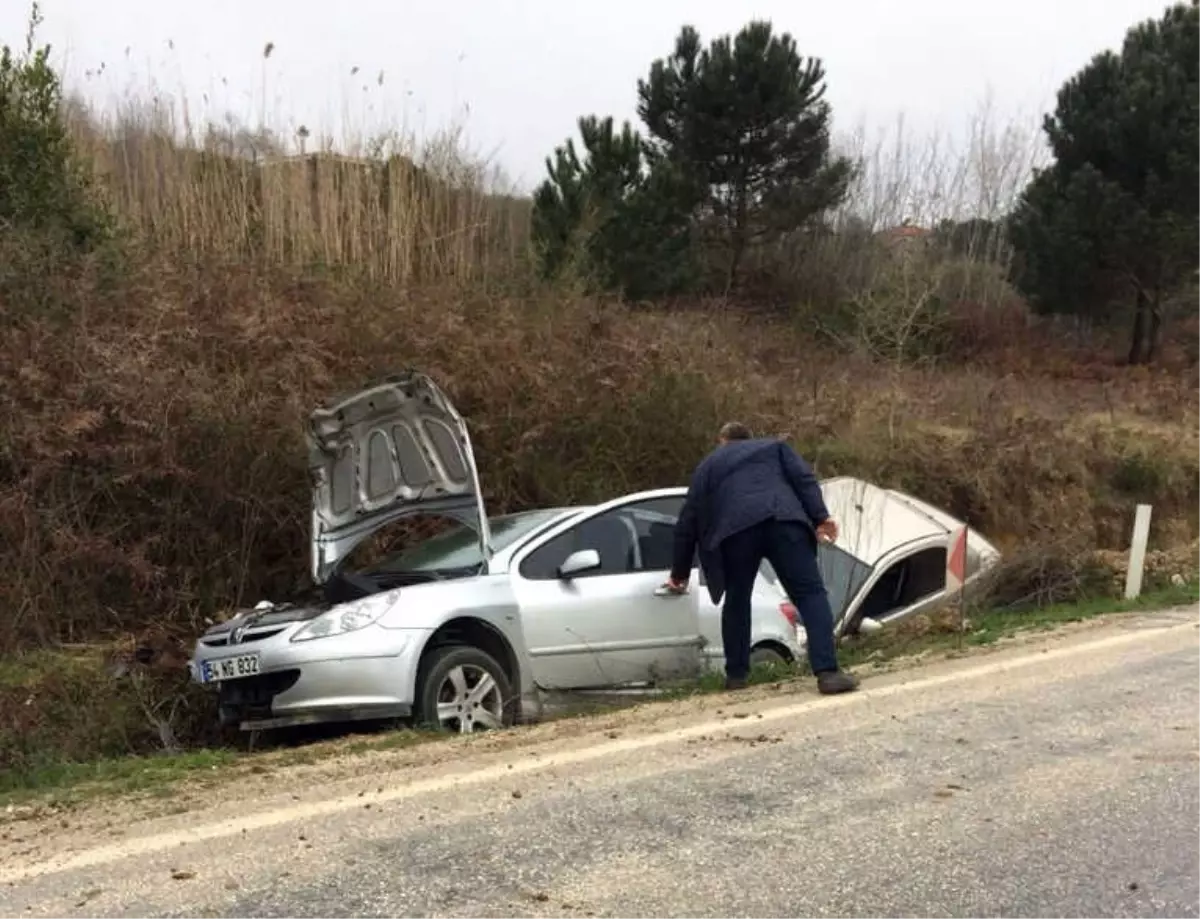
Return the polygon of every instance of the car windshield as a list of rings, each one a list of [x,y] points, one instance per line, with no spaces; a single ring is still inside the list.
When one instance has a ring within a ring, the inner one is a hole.
[[[479,566],[483,561],[476,530],[463,524],[456,524],[441,533],[389,556],[376,564],[363,569],[362,573],[367,575],[418,572],[451,571]],[[489,518],[493,549],[499,551],[560,515],[561,511],[556,509],[524,512]]]
[[[848,606],[869,575],[871,568],[859,559],[839,547],[826,543],[821,543],[818,548],[818,564],[836,622],[843,616]],[[763,561],[760,571],[773,584],[778,584],[778,577],[768,561]]]

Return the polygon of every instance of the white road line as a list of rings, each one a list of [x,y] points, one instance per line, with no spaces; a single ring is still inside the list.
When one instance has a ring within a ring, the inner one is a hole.
[[[858,692],[838,696],[810,698],[801,702],[754,710],[754,725],[789,719],[818,708],[832,710],[871,703],[888,698],[918,693],[937,687],[1156,640],[1182,632],[1196,633],[1196,623],[1188,622],[1177,625],[1141,629],[1058,648],[1034,649],[1019,657],[994,660],[928,677],[875,687],[865,686]],[[220,839],[290,823],[337,814],[363,806],[357,794],[247,815],[240,818],[124,841],[14,869],[0,869],[1,884],[143,856],[188,844]],[[745,729],[745,721],[722,718],[649,735],[604,741],[589,746],[458,774],[427,779],[386,790],[371,798],[376,803],[398,801],[456,788],[493,782],[506,778],[672,744],[703,736]]]

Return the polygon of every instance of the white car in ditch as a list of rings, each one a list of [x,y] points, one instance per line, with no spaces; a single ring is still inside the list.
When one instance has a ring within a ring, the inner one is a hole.
[[[687,488],[672,487],[626,495],[597,506],[545,509],[488,518],[466,424],[445,395],[426,375],[408,372],[314,411],[309,423],[310,467],[313,476],[311,556],[312,577],[325,593],[321,603],[260,604],[208,629],[198,640],[190,665],[194,681],[217,688],[221,721],[252,731],[312,723],[401,718],[462,733],[537,718],[548,693],[651,687],[724,668],[719,613],[693,571],[693,589],[684,595],[656,594],[671,565],[674,528]],[[765,575],[756,584],[753,609],[752,662],[791,662],[801,655],[794,610]],[[453,518],[452,528],[362,568],[347,564],[352,550],[389,524],[416,513]]]
[[[837,637],[874,631],[947,605],[959,596],[946,578],[951,547],[956,538],[963,538],[961,570],[956,573],[968,593],[1001,558],[1001,553],[982,534],[940,509],[900,491],[883,488],[855,478],[839,477],[821,481],[822,494],[830,514],[840,524],[837,544],[821,544],[818,551],[819,565],[832,607]],[[783,601],[787,599],[768,564],[762,573]]]

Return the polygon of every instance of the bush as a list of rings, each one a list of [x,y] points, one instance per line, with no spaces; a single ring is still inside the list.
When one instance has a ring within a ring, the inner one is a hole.
[[[177,752],[186,746],[215,744],[221,741],[212,695],[187,684],[186,672],[140,669],[122,673],[114,669],[114,657],[97,649],[78,649],[64,653],[34,652],[10,656],[0,662],[0,791],[7,786],[36,783],[38,774],[67,763],[164,751]]]
[[[63,100],[60,79],[49,63],[49,46],[38,47],[34,42],[41,15],[35,2],[32,9],[24,53],[16,54],[7,44],[0,49],[0,220],[10,229],[33,230],[70,249],[87,251],[107,236],[109,220],[95,198],[87,173],[78,159],[62,116]]]
[[[1080,551],[1078,544],[1061,540],[1019,548],[1007,556],[988,576],[982,589],[973,599],[974,605],[994,609],[1023,609],[1078,602],[1099,597],[1117,596],[1111,589],[1112,571],[1102,560]]]

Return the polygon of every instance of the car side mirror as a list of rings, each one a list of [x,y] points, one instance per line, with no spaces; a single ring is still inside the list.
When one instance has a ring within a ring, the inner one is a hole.
[[[594,549],[585,549],[576,551],[566,558],[557,571],[560,579],[570,579],[586,572],[600,569],[601,561],[598,551]]]

